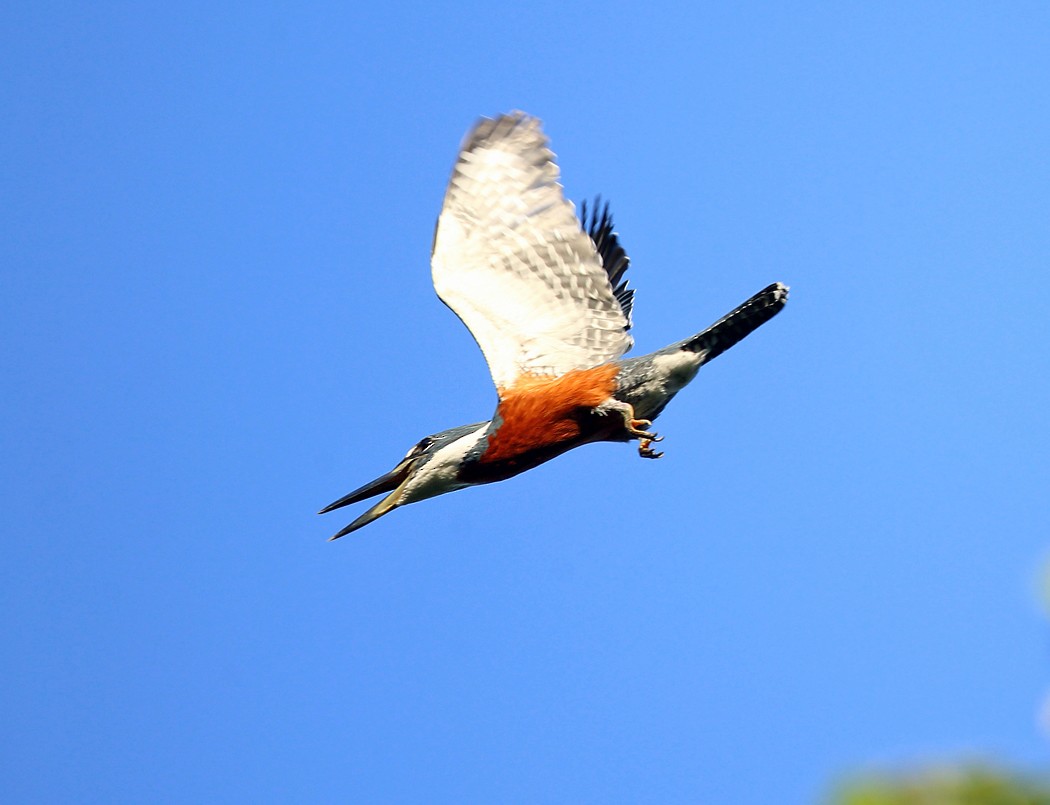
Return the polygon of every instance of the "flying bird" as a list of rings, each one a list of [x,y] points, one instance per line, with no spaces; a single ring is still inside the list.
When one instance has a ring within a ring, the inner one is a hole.
[[[467,135],[451,175],[434,236],[431,262],[433,283],[438,296],[465,323],[484,355],[499,397],[491,420],[441,431],[419,441],[391,471],[323,508],[321,514],[385,493],[383,499],[331,538],[336,539],[359,529],[396,508],[462,488],[507,479],[581,445],[599,441],[638,442],[639,455],[653,460],[663,455],[651,446],[662,438],[650,430],[652,422],[701,367],[776,315],[787,301],[788,287],[774,282],[702,332],[645,356],[621,359],[634,343],[630,333],[634,291],[624,277],[629,260],[614,230],[608,205],[582,206],[580,217],[563,195],[558,168],[539,120],[518,111],[492,119],[482,118]]]

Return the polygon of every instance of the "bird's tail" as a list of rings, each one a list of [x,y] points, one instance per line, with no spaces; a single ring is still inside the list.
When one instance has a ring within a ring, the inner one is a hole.
[[[704,354],[704,363],[708,362],[736,344],[773,317],[782,309],[788,298],[788,287],[780,283],[774,283],[753,296],[744,303],[698,334],[682,342],[679,348],[692,352]]]

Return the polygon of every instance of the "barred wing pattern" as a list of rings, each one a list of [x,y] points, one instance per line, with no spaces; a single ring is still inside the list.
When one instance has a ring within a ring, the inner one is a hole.
[[[498,390],[510,389],[522,375],[560,376],[572,370],[589,368],[622,356],[632,345],[628,319],[590,235],[584,231],[571,203],[564,198],[556,162],[538,120],[518,112],[492,119],[482,119],[466,138],[451,177],[436,230],[432,258],[432,278],[439,297],[458,315],[471,332],[483,352]]]

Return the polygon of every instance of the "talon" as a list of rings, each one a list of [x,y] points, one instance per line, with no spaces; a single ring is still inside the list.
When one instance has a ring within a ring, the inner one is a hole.
[[[656,441],[660,441],[661,437],[656,434],[643,429],[652,425],[652,421],[647,419],[639,419],[634,417],[634,410],[631,405],[624,403],[616,408],[621,413],[624,418],[624,428],[628,438],[634,438],[642,440],[646,440],[646,444]],[[645,447],[646,452],[651,453],[648,447]]]
[[[645,438],[640,441],[639,446],[639,453],[640,457],[652,459],[660,459],[665,453],[653,451],[650,446],[653,441],[657,441],[659,439],[651,439]]]
[[[629,436],[652,441],[658,441],[659,437],[655,434],[641,429],[641,427],[648,427],[653,423],[649,420],[629,419],[626,424],[626,430]]]

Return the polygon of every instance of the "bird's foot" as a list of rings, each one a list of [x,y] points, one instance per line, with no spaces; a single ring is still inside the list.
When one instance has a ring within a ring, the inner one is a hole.
[[[664,453],[652,450],[651,444],[662,441],[660,436],[645,429],[652,425],[652,420],[635,418],[633,407],[630,404],[611,399],[598,410],[615,410],[623,417],[624,433],[628,439],[639,439],[639,453],[641,457],[654,459],[660,458]]]
[[[660,437],[656,434],[640,429],[651,426],[651,420],[627,418],[625,422],[627,434],[631,437],[655,442],[660,441],[662,437]]]
[[[651,448],[651,444],[655,441],[659,441],[663,437],[659,437],[655,439],[644,438],[640,440],[638,448],[640,457],[652,459],[660,459],[664,454],[662,451],[657,452]]]
[[[664,438],[658,435],[641,429],[651,426],[652,422],[649,420],[631,419],[627,421],[627,431],[629,435],[640,439],[638,448],[640,456],[644,458],[657,459],[663,456],[663,452],[654,451],[650,445],[660,441]]]

